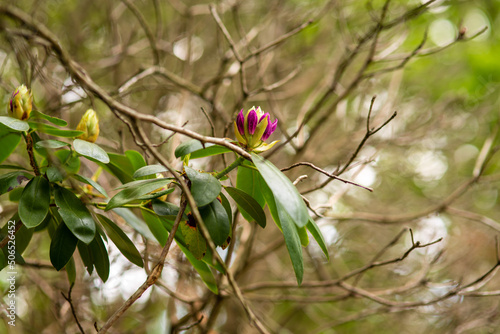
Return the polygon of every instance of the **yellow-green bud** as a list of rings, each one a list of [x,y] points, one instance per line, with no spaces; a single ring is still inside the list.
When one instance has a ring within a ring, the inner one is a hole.
[[[16,118],[20,120],[24,120],[28,119],[32,110],[32,98],[31,93],[24,84],[19,86],[16,90],[12,95],[8,107],[8,113],[10,117]]]
[[[98,118],[94,110],[88,109],[85,113],[77,126],[76,130],[85,132],[77,138],[80,139],[85,140],[93,143],[96,141],[99,134],[99,127]]]

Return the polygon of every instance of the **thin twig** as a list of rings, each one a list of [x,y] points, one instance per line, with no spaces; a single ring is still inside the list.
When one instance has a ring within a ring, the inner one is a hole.
[[[72,290],[74,286],[74,283],[72,283],[68,291],[68,295],[66,296],[61,290],[61,294],[66,301],[70,304],[71,311],[77,325],[80,331],[80,333],[85,334],[85,333],[78,319],[75,308],[72,302],[72,298],[71,296]]]

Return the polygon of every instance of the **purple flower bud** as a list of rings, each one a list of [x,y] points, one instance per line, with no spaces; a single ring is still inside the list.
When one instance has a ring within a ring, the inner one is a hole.
[[[264,118],[265,120],[265,118],[270,116],[269,113],[266,113],[260,117],[259,122],[260,123]],[[268,120],[269,122],[269,119]]]
[[[248,125],[248,133],[252,136],[255,132],[258,122],[258,116],[255,110],[253,109],[248,113],[247,117]]]
[[[246,135],[244,133],[244,119],[243,110],[242,108],[238,115],[236,121],[238,131],[242,136]]]
[[[262,142],[263,141],[267,140],[270,136],[276,129],[278,120],[276,119],[275,121],[271,123],[269,121],[267,126],[261,138]]]

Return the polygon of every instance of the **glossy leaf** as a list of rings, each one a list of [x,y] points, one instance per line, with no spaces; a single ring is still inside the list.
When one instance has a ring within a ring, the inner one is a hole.
[[[16,132],[5,131],[2,129],[0,129],[0,147],[2,148],[0,151],[0,163],[2,162],[9,157],[11,153],[15,150],[19,143],[21,139],[21,134]]]
[[[58,159],[61,164],[66,170],[69,174],[77,174],[80,168],[80,160],[77,155],[73,156],[73,152],[69,150],[59,150],[55,152],[55,155]]]
[[[151,200],[156,199],[165,195],[167,195],[171,193],[175,190],[174,188],[171,188],[163,190],[152,192],[154,193],[147,194],[143,196],[140,197],[139,200],[143,200],[143,201],[147,200]]]
[[[94,159],[105,164],[109,163],[110,161],[108,154],[99,146],[96,144],[84,140],[76,139],[73,142],[73,146],[76,152],[80,154],[89,158]]]
[[[71,145],[70,144],[57,140],[41,140],[43,141],[39,141],[35,144],[35,148],[44,148],[55,149],[67,146]]]
[[[134,174],[133,173],[133,178],[138,178],[151,175],[155,175],[157,173],[167,172],[168,170],[167,168],[162,165],[157,164],[155,165],[151,165],[142,167],[136,170]]]
[[[28,246],[31,240],[33,235],[34,229],[29,229],[23,224],[17,231],[15,234],[15,250],[20,256],[25,250]],[[9,227],[12,229],[19,221],[19,216],[16,212],[11,218],[7,220],[3,226],[0,231],[0,240],[2,240],[8,235]],[[8,247],[3,247],[3,250],[7,251]],[[9,224],[9,221],[15,223],[13,224]]]
[[[69,229],[78,239],[87,244],[91,243],[96,233],[96,225],[88,209],[75,194],[71,191],[61,187],[56,187],[54,195],[56,205],[60,208],[58,212]]]
[[[71,284],[75,283],[76,279],[76,268],[75,264],[74,259],[72,256],[66,265],[65,268],[68,278],[69,283]]]
[[[106,197],[109,197],[107,193],[103,187],[96,182],[91,179],[81,175],[77,174],[73,174],[72,177],[77,180],[83,183],[90,185],[103,195]]]
[[[50,248],[50,260],[55,269],[59,271],[66,265],[71,258],[76,248],[77,242],[78,240],[68,228],[64,223],[60,223],[57,229],[52,237]]]
[[[328,260],[329,260],[329,255],[328,248],[326,244],[323,236],[321,232],[321,231],[317,225],[314,220],[310,219],[306,227],[318,244]]]
[[[136,230],[139,233],[146,238],[150,240],[154,240],[155,238],[151,232],[147,224],[140,218],[135,215],[130,209],[126,208],[118,208],[111,210],[124,219],[126,223]]]
[[[65,177],[64,177],[63,173],[65,173],[66,172],[62,171],[57,167],[53,166],[48,166],[45,172],[47,177],[50,182],[58,182],[63,181]]]
[[[19,202],[20,199],[24,188],[16,188],[9,192],[9,201],[14,202]]]
[[[252,197],[246,193],[242,190],[235,188],[229,187],[224,188],[228,193],[234,200],[237,203],[238,207],[242,213],[244,212],[248,215],[264,229],[266,225],[266,217],[264,212],[260,204]]]
[[[237,176],[236,188],[240,189],[249,195],[257,201],[262,208],[263,208],[265,204],[265,200],[262,194],[261,189],[263,183],[265,182],[259,172],[253,164],[245,160],[242,165],[238,167]],[[243,216],[250,221],[249,217]]]
[[[99,233],[96,233],[95,237],[89,245],[88,245],[94,266],[99,276],[103,282],[106,282],[109,276],[110,267],[110,263],[107,249]]]
[[[178,158],[191,154],[189,158],[194,159],[210,156],[231,152],[231,150],[223,146],[218,145],[210,143],[206,143],[204,147],[199,140],[190,140],[183,143],[178,146],[175,151],[175,156]]]
[[[94,265],[91,252],[89,246],[84,243],[78,240],[77,244],[78,250],[83,263],[86,268],[89,275],[91,275],[93,271],[94,267]]]
[[[98,214],[97,216],[99,220],[105,229],[108,236],[113,242],[123,255],[131,262],[135,264],[140,267],[143,267],[143,261],[141,256],[139,252],[132,241],[128,237],[115,223],[108,218],[102,215]]]
[[[68,125],[66,121],[59,118],[47,115],[41,112],[33,109],[30,115],[30,119],[40,118],[48,121],[55,125],[64,127]]]
[[[252,152],[252,158],[255,165],[269,188],[272,192],[277,205],[281,208],[286,211],[289,216],[296,225],[303,228],[309,221],[309,215],[305,204],[296,188],[284,174],[270,162]]]
[[[275,222],[282,232],[284,236],[286,245],[296,277],[299,286],[302,282],[304,270],[303,265],[303,260],[301,242],[297,229],[298,228],[291,218],[286,209],[280,206],[280,204],[275,201],[273,194],[269,188],[264,184],[262,188],[262,192],[272,216]]]
[[[197,227],[193,217],[189,215],[190,219],[188,221],[184,221],[180,223],[180,228],[188,249],[198,261],[205,256],[207,248],[206,241],[201,234],[198,227]]]
[[[43,221],[49,211],[50,197],[50,186],[48,181],[42,176],[36,176],[25,187],[21,196],[18,209],[19,215],[24,225],[29,228],[35,227]]]
[[[231,224],[230,226],[229,216],[228,218],[226,211],[220,202],[216,199],[211,203],[201,208],[199,208],[200,214],[209,232],[212,239],[217,246],[223,245],[226,241],[230,233]]]
[[[26,122],[12,117],[4,116],[0,116],[0,123],[4,125],[10,129],[11,130],[22,132],[23,131],[28,131],[30,127],[30,125]]]
[[[0,195],[11,191],[22,184],[25,181],[32,177],[32,175],[22,171],[16,171],[0,175]]]
[[[113,196],[106,207],[106,211],[123,205],[135,200],[139,199],[140,197],[166,185],[172,181],[166,178],[161,179],[146,180],[136,181],[133,186],[127,187],[120,192]]]
[[[167,216],[165,217],[172,219],[170,220],[175,220],[176,216],[177,216],[179,211],[179,207],[171,203],[158,200],[153,200],[152,203],[153,209],[157,215],[162,216]],[[188,219],[186,214],[183,214],[183,220],[187,220]]]
[[[134,150],[127,150],[126,152],[125,150],[125,155],[128,159],[130,162],[132,166],[134,171],[135,171],[147,165],[147,164],[142,154]]]
[[[185,165],[185,171],[191,183],[191,192],[196,203],[198,207],[202,207],[209,204],[216,199],[220,192],[222,187],[220,183],[216,178],[211,175],[207,173],[201,173]]]
[[[218,290],[215,278],[212,272],[209,267],[206,263],[202,261],[197,259],[187,248],[182,245],[178,243],[178,245],[181,250],[185,255],[188,260],[198,273],[205,284],[213,293],[218,294]]]
[[[79,136],[84,133],[82,131],[72,130],[68,130],[57,128],[53,126],[47,124],[36,122],[27,122],[29,123],[29,127],[43,133],[54,136],[68,138],[73,138]]]

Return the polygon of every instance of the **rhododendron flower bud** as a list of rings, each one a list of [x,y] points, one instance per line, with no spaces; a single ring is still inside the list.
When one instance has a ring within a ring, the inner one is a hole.
[[[85,140],[93,143],[96,141],[99,134],[99,125],[97,116],[94,110],[88,109],[85,113],[77,126],[76,130],[85,132],[77,138],[79,139]]]
[[[16,90],[12,95],[11,99],[8,106],[8,113],[10,117],[16,118],[20,120],[24,120],[28,119],[32,110],[32,97],[31,93],[24,84],[19,86]]]
[[[270,149],[278,141],[275,141],[270,144],[263,142],[267,140],[276,129],[278,120],[277,119],[271,122],[269,113],[265,113],[259,108],[252,107],[245,116],[242,110],[240,111],[234,123],[234,131],[239,144],[248,151],[252,151],[259,153]]]

